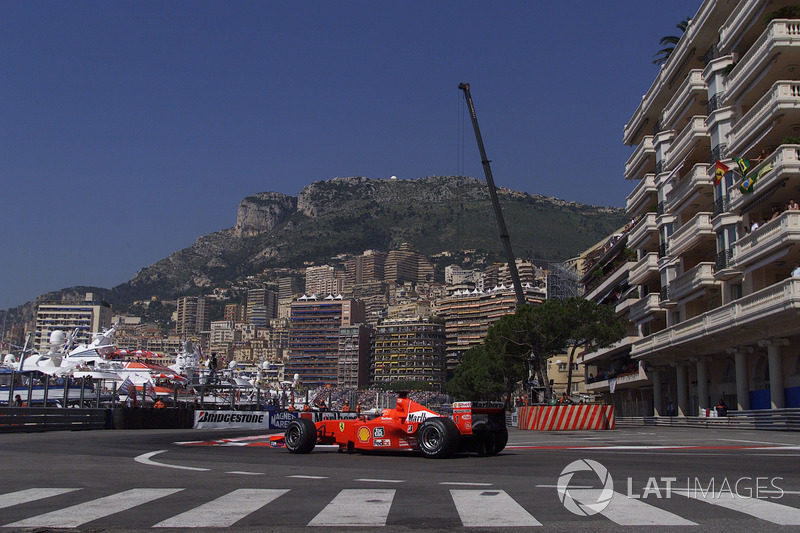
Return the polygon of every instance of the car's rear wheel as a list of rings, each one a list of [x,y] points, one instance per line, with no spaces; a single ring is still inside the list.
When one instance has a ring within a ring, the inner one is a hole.
[[[284,436],[286,448],[292,453],[300,453],[305,454],[309,453],[314,449],[317,439],[316,425],[311,420],[304,418],[297,418],[291,422],[287,428]]]
[[[417,434],[417,446],[424,456],[428,458],[442,458],[450,456],[457,450],[460,438],[460,434],[458,428],[454,422],[448,418],[437,417],[428,419],[423,422],[418,429]]]

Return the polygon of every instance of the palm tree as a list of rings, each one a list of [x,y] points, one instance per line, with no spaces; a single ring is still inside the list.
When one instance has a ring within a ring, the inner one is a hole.
[[[654,56],[653,64],[661,65],[667,61],[678,42],[687,29],[689,24],[691,21],[691,17],[688,17],[675,26],[682,31],[680,36],[668,36],[662,37],[659,43],[666,47],[657,52]]]

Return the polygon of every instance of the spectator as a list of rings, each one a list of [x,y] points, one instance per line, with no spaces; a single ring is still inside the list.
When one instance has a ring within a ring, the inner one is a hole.
[[[800,278],[800,263],[795,262],[794,265],[791,275],[794,278]]]
[[[720,398],[715,408],[718,416],[721,417],[726,417],[727,415],[728,408],[725,402],[724,403],[724,399]]]
[[[788,201],[787,208],[789,210],[800,210],[800,206],[797,202],[792,199]]]
[[[22,407],[24,406],[20,395],[18,394],[16,394],[14,399],[13,406],[16,407]]]

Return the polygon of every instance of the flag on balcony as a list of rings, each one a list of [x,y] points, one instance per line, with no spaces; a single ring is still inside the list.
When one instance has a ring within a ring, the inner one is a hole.
[[[739,189],[743,194],[748,194],[753,192],[756,182],[767,173],[773,169],[774,165],[771,163],[761,169],[755,176],[751,176],[747,178],[740,184]]]
[[[715,173],[714,186],[719,185],[725,174],[725,173],[729,171],[729,167],[718,160],[716,160],[715,169]]]
[[[743,178],[745,178],[747,174],[751,167],[751,163],[749,159],[739,158],[736,161],[739,171]]]

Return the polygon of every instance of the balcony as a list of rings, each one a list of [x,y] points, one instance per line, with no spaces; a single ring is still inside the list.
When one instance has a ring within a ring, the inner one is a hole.
[[[687,207],[691,204],[697,204],[696,209],[707,209],[713,205],[713,177],[709,175],[708,166],[704,164],[697,164],[692,168],[691,172],[680,180],[666,196],[665,210],[676,214],[682,211],[681,207]]]
[[[741,154],[751,150],[757,141],[763,145],[779,145],[781,140],[786,134],[785,128],[775,128],[774,124],[779,118],[782,124],[792,125],[800,122],[800,81],[777,81],[763,96],[731,129],[728,135],[728,146],[730,154]]]
[[[588,364],[595,364],[600,360],[606,360],[616,355],[627,353],[632,343],[640,339],[638,336],[627,336],[619,341],[611,345],[592,352],[585,353],[580,361],[585,365]]]
[[[665,153],[664,162],[665,171],[671,170],[687,158],[696,147],[702,144],[708,145],[710,151],[710,136],[707,129],[705,116],[696,116],[691,118],[686,126],[673,141],[669,148]]]
[[[670,237],[669,244],[669,253],[674,257],[680,256],[689,251],[709,241],[713,244],[715,236],[711,222],[712,214],[708,212],[701,212],[696,215],[679,229]]]
[[[637,371],[619,375],[609,379],[595,381],[586,384],[586,388],[587,392],[595,392],[616,391],[617,389],[632,388],[638,388],[644,386],[652,386],[651,378],[652,376],[645,371],[641,361],[640,360]]]
[[[717,353],[734,344],[741,345],[754,344],[764,338],[763,330],[769,328],[770,336],[780,336],[796,333],[797,323],[797,314],[800,309],[800,280],[788,279],[726,304],[686,321],[680,323],[634,342],[631,348],[631,357],[665,361],[673,359],[676,354],[690,352],[695,355],[705,355]]]
[[[605,275],[604,279],[597,285],[589,291],[584,294],[584,298],[588,300],[594,300],[599,297],[602,299],[623,281],[627,278],[630,267],[633,263],[625,261],[623,261],[611,272]]]
[[[657,214],[650,212],[645,214],[631,230],[628,237],[628,247],[632,249],[642,248],[645,243],[651,238],[657,238],[658,235]]]
[[[642,322],[653,314],[665,312],[660,305],[660,295],[657,293],[650,293],[630,307],[629,320],[634,323]]]
[[[800,20],[773,20],[757,40],[740,60],[727,78],[727,101],[732,103],[737,102],[739,106],[750,107],[755,99],[769,89],[769,83],[776,78],[791,78],[795,76],[791,73],[798,68],[797,56],[800,51]],[[768,69],[771,74],[764,75]]]
[[[717,253],[716,257],[714,274],[715,278],[722,281],[726,281],[738,276],[741,275],[741,271],[735,269],[731,267],[732,251],[728,249]]]
[[[677,302],[699,296],[710,289],[718,289],[719,285],[714,276],[714,271],[715,263],[708,262],[706,263],[700,263],[686,272],[676,277],[669,285],[669,293],[670,299]]]
[[[662,123],[666,125],[670,129],[678,129],[682,126],[683,122],[682,118],[689,114],[688,116],[704,114],[707,108],[707,95],[708,89],[703,76],[703,72],[701,69],[691,70],[682,84],[677,90],[669,103],[665,108],[662,115]]]
[[[761,169],[769,165],[773,165],[773,169],[760,178],[756,184],[753,193],[745,195],[740,192],[737,187],[730,189],[731,199],[730,212],[740,212],[744,207],[745,203],[750,204],[759,198],[761,191],[768,191],[779,184],[789,176],[796,176],[800,171],[800,145],[783,145],[771,155],[757,166],[752,169],[748,174],[758,175]]]
[[[800,243],[800,211],[786,211],[778,217],[766,223],[734,243],[732,249],[731,267],[742,269],[755,263],[777,258],[779,253],[783,252],[791,246]]]
[[[655,184],[655,174],[650,173],[644,176],[639,182],[634,189],[628,196],[626,200],[626,211],[629,215],[634,216],[648,209],[650,205],[656,201],[657,188]]]
[[[645,284],[650,278],[659,275],[658,260],[658,252],[650,252],[632,266],[629,273],[629,284],[634,285],[640,285]]]
[[[655,168],[655,159],[656,153],[653,140],[653,136],[646,136],[637,147],[626,163],[624,177],[629,180],[636,179],[640,179],[647,173],[653,172]]]

